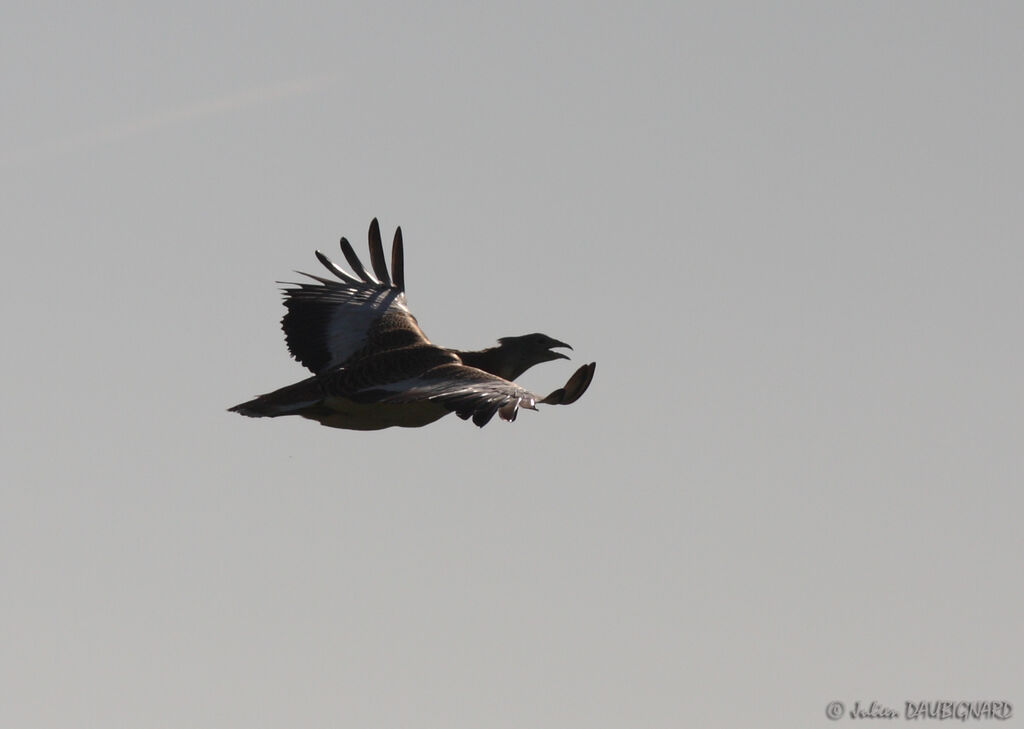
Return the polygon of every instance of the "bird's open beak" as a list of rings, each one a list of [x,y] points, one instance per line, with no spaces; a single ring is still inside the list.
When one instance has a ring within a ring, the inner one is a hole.
[[[573,350],[572,346],[566,343],[555,340],[553,344],[549,345],[549,349],[556,347],[564,347]],[[556,358],[570,359],[568,355],[558,352],[550,352]]]

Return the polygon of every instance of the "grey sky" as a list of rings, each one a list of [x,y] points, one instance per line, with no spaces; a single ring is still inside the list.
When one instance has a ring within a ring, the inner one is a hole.
[[[763,727],[828,726],[827,702],[994,698],[1024,704],[1021,562],[1024,263],[1024,110],[1020,90],[1024,12],[1017,3],[523,4],[498,6],[323,3],[300,6],[176,4],[172,7],[12,7],[0,28],[0,197],[5,243],[2,475],[0,500],[0,727]],[[362,252],[370,217],[379,216],[386,237],[403,225],[409,304],[434,342],[479,348],[504,335],[541,331],[574,345],[574,361],[539,365],[522,382],[547,393],[586,360],[599,362],[594,385],[580,402],[478,429],[452,416],[426,429],[344,433],[297,419],[248,421],[224,408],[305,376],[284,348],[278,285],[348,235]]]

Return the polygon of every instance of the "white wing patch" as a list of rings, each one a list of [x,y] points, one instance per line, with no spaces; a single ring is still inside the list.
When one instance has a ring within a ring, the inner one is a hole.
[[[370,332],[384,314],[390,311],[400,312],[412,318],[411,314],[405,304],[404,294],[394,295],[393,291],[384,290],[367,297],[351,297],[348,301],[332,305],[325,331],[325,342],[330,358],[323,369],[332,369],[341,365],[367,345]]]
[[[338,367],[369,344],[372,333],[386,315],[397,315],[404,319],[397,328],[413,330],[413,335],[426,341],[406,305],[404,290],[404,256],[400,229],[396,231],[392,252],[392,273],[388,274],[380,240],[379,227],[374,219],[369,234],[371,258],[376,278],[367,272],[347,239],[341,238],[342,252],[355,273],[349,273],[318,251],[317,258],[338,280],[307,274],[315,283],[296,283],[285,289],[285,305],[288,310],[282,322],[288,348],[292,355],[316,375]],[[393,320],[389,327],[396,328]]]

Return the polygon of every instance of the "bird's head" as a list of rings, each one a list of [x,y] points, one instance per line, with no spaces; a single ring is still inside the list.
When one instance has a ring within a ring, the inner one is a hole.
[[[510,380],[517,377],[531,367],[537,364],[557,359],[570,359],[565,353],[551,351],[558,347],[573,349],[570,345],[540,333],[534,333],[520,336],[503,337],[498,340],[500,348],[512,367]]]

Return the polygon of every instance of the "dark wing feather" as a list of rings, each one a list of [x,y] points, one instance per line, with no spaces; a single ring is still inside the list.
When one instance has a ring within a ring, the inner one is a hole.
[[[370,258],[373,269],[377,277],[384,286],[391,286],[391,281],[385,260],[379,224],[375,217],[371,222],[368,235]]]
[[[596,363],[590,363],[579,368],[572,376],[563,387],[556,390],[539,402],[546,404],[558,404],[567,405],[576,401],[584,394],[591,384],[596,368]]]
[[[355,274],[363,281],[370,284],[377,284],[381,283],[367,273],[361,261],[353,248],[347,238],[343,237],[340,240],[340,245],[342,252]]]
[[[359,285],[359,280],[354,278],[339,267],[325,255],[320,251],[316,249],[315,254],[322,265],[323,265],[336,276],[345,283]],[[323,282],[325,280],[318,277],[313,277]]]
[[[377,275],[388,282],[379,281],[368,274],[346,238],[341,238],[341,249],[356,276],[349,274],[319,251],[316,257],[338,280],[303,273],[318,283],[297,283],[284,290],[287,311],[282,321],[288,348],[295,358],[316,374],[340,366],[371,343],[384,348],[397,339],[389,334],[402,329],[401,343],[406,346],[412,343],[429,344],[406,305],[404,291],[404,262],[401,247],[401,237],[397,237],[397,254],[393,248],[394,285],[383,262],[383,252],[374,253],[373,228],[377,229],[377,246],[380,247],[379,226],[375,220],[371,227],[371,254]]]
[[[394,286],[403,292],[405,291],[404,272],[404,249],[401,228],[397,227],[395,233],[392,249],[391,272],[394,282]]]

